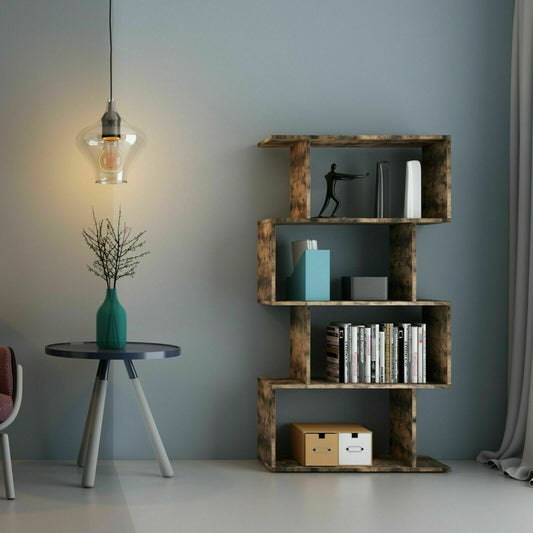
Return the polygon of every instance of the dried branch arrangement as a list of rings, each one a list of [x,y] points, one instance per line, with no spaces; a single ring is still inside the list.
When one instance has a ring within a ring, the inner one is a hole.
[[[108,218],[97,221],[93,207],[93,227],[84,229],[82,235],[86,243],[95,254],[97,258],[93,263],[88,265],[88,270],[106,281],[107,289],[115,289],[118,280],[125,277],[133,277],[141,258],[149,253],[149,251],[140,252],[141,248],[145,245],[145,241],[141,239],[147,231],[143,231],[136,235],[132,235],[132,228],[127,226],[123,219],[120,208],[116,228]]]

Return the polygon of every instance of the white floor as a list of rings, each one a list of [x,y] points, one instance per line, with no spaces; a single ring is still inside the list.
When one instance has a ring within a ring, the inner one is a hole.
[[[514,530],[531,531],[533,520],[533,487],[504,477],[501,473],[471,461],[444,461],[452,467],[452,473],[443,474],[272,474],[256,461],[173,461],[176,477],[169,479],[160,478],[155,461],[105,461],[99,463],[95,489],[80,488],[81,472],[73,463],[43,462],[14,462],[16,501],[6,501],[0,484],[0,533],[49,532],[114,532],[157,533],[161,532],[200,533],[272,533],[289,532],[322,533],[330,531],[419,532],[442,533],[479,531],[499,533]]]

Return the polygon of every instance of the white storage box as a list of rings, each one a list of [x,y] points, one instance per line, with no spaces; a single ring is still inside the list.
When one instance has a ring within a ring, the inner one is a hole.
[[[339,466],[351,465],[362,466],[368,466],[372,465],[372,432],[364,427],[360,426],[349,433],[339,432],[338,453],[338,462]]]

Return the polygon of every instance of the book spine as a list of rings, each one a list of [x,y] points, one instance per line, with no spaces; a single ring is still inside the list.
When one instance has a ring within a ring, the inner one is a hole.
[[[352,347],[351,338],[351,324],[346,324],[342,327],[344,327],[345,336],[344,365],[345,379],[344,383],[351,383],[351,364],[350,366],[351,358]]]
[[[418,327],[414,325],[410,325],[410,353],[411,357],[410,372],[411,383],[418,383]]]
[[[418,332],[418,383],[423,383],[423,328],[423,324],[417,324]]]
[[[345,350],[346,350],[345,346],[346,342],[345,335],[345,331],[343,327],[339,327],[339,383],[346,383],[345,364]]]
[[[421,218],[421,171],[420,162],[415,160],[406,162],[405,190],[404,215],[407,218]]]
[[[426,351],[426,325],[424,322],[422,325],[423,334],[422,359],[422,379],[421,383],[427,383],[427,372]]]
[[[327,327],[326,350],[326,361],[327,365],[326,370],[326,380],[339,383],[339,328],[335,326],[330,325]]]
[[[404,330],[402,324],[398,324],[397,327],[398,338],[397,347],[398,355],[397,353],[398,361],[398,383],[404,383]]]
[[[351,324],[340,322],[333,322],[328,325],[337,328],[339,339],[339,383],[350,383],[350,374],[351,372],[349,363],[351,355],[350,339],[351,335]]]
[[[371,332],[371,383],[379,383],[379,374],[376,370],[376,361],[377,351],[379,340],[379,325],[377,329],[376,326],[377,325],[373,324],[370,326]]]
[[[404,383],[410,383],[410,355],[411,351],[410,346],[410,325],[406,323],[402,325],[404,333],[404,355],[403,359],[404,375]]]
[[[358,341],[359,347],[358,345],[359,361],[359,382],[365,382],[365,328],[362,324],[357,327],[358,331]]]
[[[364,336],[365,348],[364,353],[365,351],[365,369],[364,373],[365,379],[365,383],[372,383],[371,375],[372,377],[371,366],[371,329],[369,325],[364,327],[365,332]]]
[[[385,355],[386,347],[385,336],[386,338],[385,329],[385,325],[381,324],[379,327],[379,383],[386,383],[386,366]]]
[[[351,358],[351,324],[344,322],[334,322],[330,325],[337,326],[342,333],[342,347],[339,351],[340,358],[339,363],[340,374],[339,378],[341,383],[349,383],[351,376],[350,360]]]
[[[385,327],[385,340],[384,338],[385,346],[385,383],[392,383],[391,362],[391,324],[386,322]]]
[[[351,356],[350,360],[351,376],[351,383],[359,383],[359,349],[358,328],[357,324],[350,326],[351,332]]]
[[[399,370],[398,363],[398,327],[394,325],[392,327],[392,383],[398,383],[398,368]]]

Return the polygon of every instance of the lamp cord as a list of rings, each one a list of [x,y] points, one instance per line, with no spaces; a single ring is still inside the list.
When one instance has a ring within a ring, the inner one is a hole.
[[[109,56],[109,65],[110,99],[114,98],[113,97],[113,89],[112,66],[113,48],[112,37],[112,0],[109,0],[109,45],[110,49]]]

